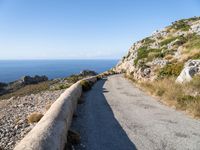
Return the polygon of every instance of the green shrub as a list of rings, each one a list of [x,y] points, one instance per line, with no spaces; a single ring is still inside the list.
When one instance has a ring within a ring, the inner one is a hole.
[[[150,46],[148,45],[152,43],[156,41],[154,40],[149,37],[146,38],[142,40],[143,45],[148,46]]]
[[[67,80],[69,82],[74,83],[78,81],[83,78],[82,76],[78,75],[72,75],[64,79]]]
[[[59,84],[59,89],[58,90],[69,88],[71,86],[68,84],[61,84],[60,86]]]
[[[186,20],[178,20],[180,21],[175,21],[177,22],[173,23],[172,28],[176,29],[177,30],[185,31],[189,31],[190,27],[190,24],[189,26]]]
[[[195,17],[197,16],[187,19],[183,19],[183,20],[190,21],[195,21],[200,20],[200,17]]]
[[[160,45],[163,46],[164,46],[170,43],[178,38],[179,37],[171,37],[166,39],[162,41],[161,41]]]
[[[176,77],[180,74],[183,68],[184,64],[182,63],[177,63],[175,64],[168,64],[164,66],[164,67],[160,69],[158,76],[159,78],[168,77],[172,77],[170,76]]]
[[[162,49],[149,49],[148,51],[147,62],[150,61],[151,61],[156,58],[162,58],[163,56]]]
[[[137,65],[139,60],[147,57],[148,56],[147,47],[142,47],[138,49],[137,57],[134,61],[134,64]]]
[[[82,86],[83,91],[87,91],[91,89],[92,85],[92,83],[86,80],[82,80],[80,83]]]
[[[134,61],[134,64],[137,65],[139,60],[144,60],[146,57],[146,61],[145,59],[144,63],[150,61],[151,61],[155,58],[160,57],[162,57],[162,52],[161,54],[162,49],[147,49],[147,47],[142,47],[138,49],[138,52],[137,57]],[[142,64],[142,61],[141,62]]]

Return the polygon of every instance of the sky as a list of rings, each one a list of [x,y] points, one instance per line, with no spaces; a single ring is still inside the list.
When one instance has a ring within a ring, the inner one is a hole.
[[[176,20],[196,16],[200,16],[200,0],[0,0],[0,60],[9,59],[93,59],[119,59],[128,52],[128,50],[133,43],[147,36],[149,36],[156,30],[169,25]]]

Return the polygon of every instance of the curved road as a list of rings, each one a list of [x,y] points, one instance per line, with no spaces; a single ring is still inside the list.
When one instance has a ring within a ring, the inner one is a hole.
[[[72,128],[81,133],[81,144],[75,147],[75,149],[80,150],[135,150],[133,149],[145,150],[200,150],[200,121],[192,119],[181,112],[176,111],[173,109],[163,105],[134,86],[131,82],[127,80],[121,75],[115,75],[97,82],[89,92],[85,93],[83,97],[84,103],[78,106],[77,115],[79,116],[73,120]]]

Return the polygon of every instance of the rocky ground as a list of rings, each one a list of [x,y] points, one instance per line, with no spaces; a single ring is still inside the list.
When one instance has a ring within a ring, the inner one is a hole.
[[[36,124],[29,124],[27,121],[27,116],[33,112],[41,112],[43,115],[46,111],[46,106],[52,103],[59,97],[61,93],[63,93],[64,89],[60,90],[54,91],[44,91],[37,94],[33,94],[22,97],[13,97],[7,100],[1,100],[0,103],[0,149],[7,150],[13,149],[16,143],[22,139],[35,125]]]
[[[96,75],[97,73],[93,71],[87,70],[83,70],[78,74],[69,76],[69,77],[50,80],[44,76],[38,76],[32,77],[26,76],[20,79],[15,81],[8,84],[0,83],[0,94],[1,95],[0,100],[0,150],[9,150],[13,149],[16,144],[35,126],[35,123],[33,124],[28,123],[27,117],[34,112],[40,113],[44,115],[47,110],[51,105],[64,91],[67,88],[79,80],[86,77]],[[6,93],[2,95],[1,90],[5,90],[4,88],[2,89],[1,88],[9,86],[12,85],[12,91],[6,95]],[[2,97],[7,98],[2,100],[1,101]]]

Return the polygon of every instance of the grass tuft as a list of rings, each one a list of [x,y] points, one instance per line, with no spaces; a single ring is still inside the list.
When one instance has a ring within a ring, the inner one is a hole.
[[[28,123],[32,123],[30,124],[35,123],[40,121],[40,120],[43,116],[43,114],[39,112],[34,112],[32,113],[27,117]]]

